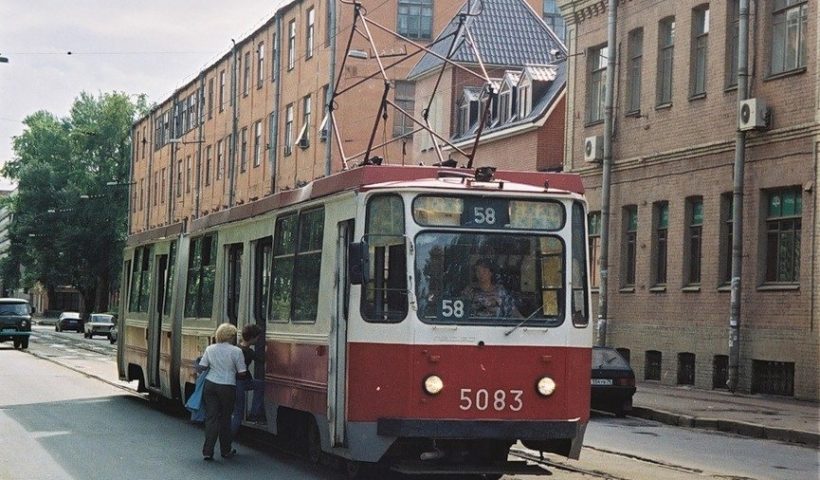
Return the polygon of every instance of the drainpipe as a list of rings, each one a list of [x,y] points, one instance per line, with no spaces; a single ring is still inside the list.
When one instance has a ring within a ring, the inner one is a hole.
[[[745,132],[740,129],[740,103],[749,97],[748,72],[749,26],[749,0],[740,0],[739,5],[738,73],[738,96],[736,145],[735,149],[732,224],[733,241],[732,246],[731,288],[729,330],[729,365],[727,386],[730,392],[735,392],[738,385],[738,374],[740,359],[741,292],[743,231],[743,207],[744,173],[746,139]]]
[[[276,22],[276,40],[277,44],[272,46],[272,51],[277,53],[271,57],[274,66],[273,71],[276,72],[277,77],[275,81],[275,96],[273,113],[275,122],[270,133],[274,135],[270,142],[271,174],[271,192],[276,193],[278,189],[277,179],[278,153],[279,141],[278,143],[279,132],[280,112],[282,83],[281,66],[280,62],[282,39],[282,15],[277,13]]]
[[[601,192],[601,244],[600,267],[597,345],[606,346],[607,334],[608,306],[608,257],[610,222],[610,192],[612,161],[612,135],[614,124],[614,96],[616,57],[617,0],[609,0],[608,13],[608,20],[607,61],[604,118],[603,153],[602,183]]]
[[[150,146],[148,161],[148,170],[149,174],[153,175],[153,157],[154,155],[156,138],[153,137],[156,133],[155,126],[156,119],[155,118],[156,109],[149,114],[149,123],[147,131],[152,131],[151,142],[147,144],[144,144],[143,148]],[[148,208],[144,216],[144,231],[149,230],[151,209]],[[131,184],[131,188],[136,188],[135,184]],[[134,178],[131,178],[130,182],[134,182]],[[143,140],[145,140],[145,136],[143,134]]]
[[[233,100],[232,119],[232,124],[231,149],[230,155],[229,176],[229,208],[233,207],[235,202],[235,178],[236,150],[238,127],[238,116],[237,79],[238,75],[237,68],[237,55],[236,42],[232,38],[232,53],[231,96]]]
[[[203,160],[202,156],[204,139],[203,136],[205,105],[204,104],[205,94],[205,70],[200,73],[200,86],[197,103],[199,108],[198,117],[197,163],[195,199],[194,211],[192,217],[195,219],[199,217],[200,208],[201,182],[202,169],[201,167]]]
[[[330,72],[327,95],[324,101],[325,106],[333,94],[333,90],[336,79],[336,46],[337,48],[336,35],[337,30],[336,27],[336,1],[328,1],[329,13],[329,24],[327,28],[332,28],[330,38]],[[332,138],[333,133],[332,122],[328,117],[326,142],[325,167],[324,172],[325,176],[330,176],[332,168],[332,153],[333,149]],[[330,108],[327,111],[329,117]]]

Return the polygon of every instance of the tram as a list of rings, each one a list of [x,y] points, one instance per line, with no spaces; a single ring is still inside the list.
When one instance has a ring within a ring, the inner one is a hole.
[[[377,464],[407,473],[472,472],[493,475],[514,471],[507,452],[518,440],[531,449],[578,458],[589,416],[591,343],[589,274],[586,245],[586,206],[580,177],[567,174],[497,171],[490,167],[475,169],[370,165],[351,169],[192,222],[130,237],[125,252],[118,367],[122,380],[137,381],[150,398],[184,402],[195,384],[194,364],[220,323],[257,324],[264,329],[264,361],[255,366],[255,378],[265,379],[266,430],[301,445],[310,460],[327,453],[346,460],[352,471]]]

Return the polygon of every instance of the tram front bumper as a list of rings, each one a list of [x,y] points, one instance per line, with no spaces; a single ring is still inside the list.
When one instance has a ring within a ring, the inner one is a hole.
[[[384,436],[411,438],[454,439],[515,439],[524,441],[533,440],[571,439],[583,433],[585,426],[577,421],[530,421],[522,420],[518,421],[500,420],[427,420],[392,418],[382,418],[377,420],[377,434]]]

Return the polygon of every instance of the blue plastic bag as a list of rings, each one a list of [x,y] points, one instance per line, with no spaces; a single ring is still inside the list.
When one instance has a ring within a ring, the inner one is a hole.
[[[186,409],[191,412],[191,421],[200,423],[205,421],[205,413],[204,404],[202,399],[206,374],[206,372],[201,372],[198,376],[195,385],[195,389],[194,391],[185,404]]]

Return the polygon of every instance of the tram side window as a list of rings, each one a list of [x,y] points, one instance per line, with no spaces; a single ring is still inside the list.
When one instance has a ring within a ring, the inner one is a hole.
[[[580,203],[576,202],[573,204],[572,217],[572,297],[571,301],[572,307],[572,317],[573,325],[580,327],[588,325],[589,321],[588,302],[587,304],[588,289],[585,225],[585,215],[583,207]]]
[[[134,268],[132,274],[131,291],[129,311],[134,312],[147,312],[148,310],[150,289],[151,285],[151,274],[153,266],[153,246],[136,248],[134,256]]]
[[[167,272],[167,281],[165,291],[164,308],[163,315],[170,315],[171,309],[171,305],[174,289],[175,270],[176,262],[176,243],[172,243],[170,246],[169,259],[169,263]]]
[[[274,240],[270,311],[269,317],[272,321],[287,322],[290,318],[294,257],[295,257],[297,214],[290,214],[279,218],[276,220]]]
[[[319,292],[322,244],[323,240],[324,209],[318,209],[300,213],[297,248],[294,269],[292,313],[291,320],[299,322],[312,322],[316,320]]]
[[[254,319],[258,322],[263,322],[268,320],[268,308],[270,297],[271,271],[272,261],[272,237],[266,237],[256,241],[255,245],[254,268],[254,294],[253,309]]]
[[[185,304],[185,317],[210,317],[212,312],[213,298],[213,289],[216,258],[216,235],[208,235],[191,240],[191,242]]]
[[[394,195],[385,195],[372,198],[368,203],[365,241],[368,245],[370,262],[369,282],[365,286],[365,291],[362,300],[362,315],[366,320],[380,322],[398,322],[405,318],[408,309],[407,292],[407,277],[404,205],[401,197]]]
[[[297,322],[314,322],[317,314],[324,219],[324,209],[315,209],[277,218],[274,240],[272,277],[270,291],[271,300],[270,315],[271,321],[286,322],[290,320]]]

